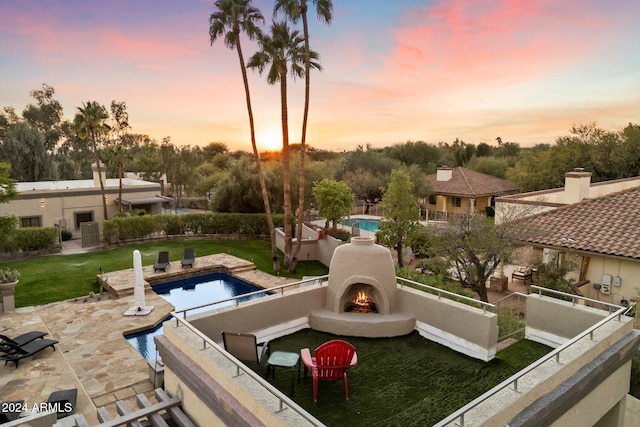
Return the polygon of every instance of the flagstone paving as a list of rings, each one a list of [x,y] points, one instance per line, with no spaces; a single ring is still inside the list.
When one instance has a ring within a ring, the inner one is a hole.
[[[34,307],[19,308],[12,312],[0,314],[0,334],[12,337],[28,331],[37,330],[49,333],[46,338],[58,340],[55,351],[48,348],[31,357],[22,360],[16,369],[13,364],[0,365],[0,380],[1,400],[24,400],[28,407],[45,402],[51,391],[78,388],[78,399],[76,412],[84,415],[90,425],[97,424],[96,408],[105,406],[112,415],[116,417],[115,400],[131,400],[129,407],[136,407],[135,394],[144,393],[154,402],[153,392],[154,385],[150,379],[148,362],[124,339],[125,334],[152,328],[168,316],[174,307],[151,291],[145,293],[146,305],[155,306],[154,310],[147,316],[124,316],[123,313],[133,306],[133,268],[116,272],[104,273],[101,278],[116,285],[121,296],[117,298],[111,292]],[[174,262],[166,272],[153,273],[153,266],[143,266],[143,274],[146,280],[154,280],[163,275],[172,279],[189,271],[203,275],[205,270],[215,267],[262,287],[269,288],[297,280],[272,276],[258,271],[251,262],[226,254],[205,257],[199,257],[193,269],[182,269],[179,262]]]

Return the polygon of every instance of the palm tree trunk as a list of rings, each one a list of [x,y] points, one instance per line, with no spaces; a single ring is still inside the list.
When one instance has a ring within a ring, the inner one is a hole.
[[[100,157],[97,149],[97,145],[94,132],[92,129],[91,136],[93,145],[94,153],[96,160],[96,164],[101,191],[103,208],[103,214],[104,220],[108,220],[108,215],[106,197],[104,185],[102,178],[102,173],[100,162]]]
[[[280,272],[280,263],[277,249],[275,228],[274,224],[267,190],[263,171],[261,166],[261,162],[256,142],[254,121],[251,104],[250,93],[246,69],[240,42],[238,41],[236,45],[242,73],[245,91],[247,107],[250,125],[250,130],[252,147],[262,194],[269,231],[270,237],[272,256],[273,268],[275,272]]]
[[[118,164],[119,187],[118,200],[119,208],[119,212],[122,213],[123,212],[122,197],[122,173],[123,165],[121,161],[119,161]]]
[[[283,173],[284,213],[285,253],[285,266],[291,264],[292,248],[292,223],[291,200],[291,192],[289,154],[288,116],[286,70],[280,74],[281,104],[281,115],[283,138],[283,148],[282,152],[283,164]]]
[[[305,97],[300,148],[299,190],[299,196],[297,213],[296,236],[296,243],[288,269],[291,273],[296,270],[302,241],[302,227],[304,218],[305,196],[305,171],[306,133],[308,117],[310,92],[310,53],[308,28],[306,0],[302,0],[301,5],[301,13],[302,17],[305,42]]]

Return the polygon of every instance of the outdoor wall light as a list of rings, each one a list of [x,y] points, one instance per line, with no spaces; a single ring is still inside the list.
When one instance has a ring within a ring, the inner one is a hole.
[[[41,199],[41,200],[40,204],[42,208],[44,208],[46,204],[46,203],[45,199]]]

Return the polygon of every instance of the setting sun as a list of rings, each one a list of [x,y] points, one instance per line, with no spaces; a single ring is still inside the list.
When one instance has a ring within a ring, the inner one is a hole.
[[[262,132],[258,131],[256,133],[256,141],[259,151],[280,151],[282,148],[282,132],[277,129],[269,129]]]

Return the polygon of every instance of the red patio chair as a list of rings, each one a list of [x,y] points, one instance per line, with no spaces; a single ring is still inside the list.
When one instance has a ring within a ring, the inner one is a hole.
[[[357,364],[357,355],[354,346],[347,342],[342,340],[331,340],[321,345],[315,349],[315,357],[312,357],[308,348],[301,349],[301,358],[305,366],[304,371],[306,377],[309,368],[311,368],[313,381],[313,390],[314,402],[317,402],[318,381],[330,381],[339,379],[343,380],[345,391],[345,399],[348,400],[348,387],[347,368]]]

